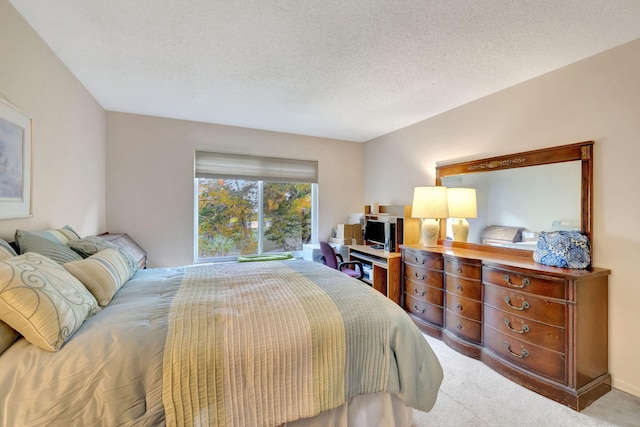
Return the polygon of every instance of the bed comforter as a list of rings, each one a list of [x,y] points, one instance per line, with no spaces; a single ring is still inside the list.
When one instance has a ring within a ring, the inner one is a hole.
[[[295,261],[205,265],[139,271],[101,312],[88,320],[57,354],[44,351],[20,339],[0,356],[0,423],[4,426],[69,425],[210,425],[275,426],[340,406],[354,396],[385,391],[397,395],[406,405],[425,411],[432,408],[442,379],[441,367],[431,348],[403,310],[370,287],[315,262]]]

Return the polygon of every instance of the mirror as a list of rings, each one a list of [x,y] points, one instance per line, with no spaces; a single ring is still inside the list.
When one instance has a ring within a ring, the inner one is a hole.
[[[453,241],[452,219],[441,222],[441,243],[461,246],[488,245],[519,250],[534,250],[537,242],[537,233],[541,231],[568,230],[579,230],[591,239],[592,215],[591,187],[592,183],[592,154],[593,141],[464,162],[438,165],[436,169],[436,184],[452,188],[472,188],[476,189],[477,218],[468,218],[469,232],[467,242]]]

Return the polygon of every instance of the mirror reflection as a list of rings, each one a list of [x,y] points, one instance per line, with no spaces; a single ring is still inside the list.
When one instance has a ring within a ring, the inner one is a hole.
[[[539,231],[580,230],[581,224],[581,176],[582,172],[580,160],[559,163],[510,169],[447,176],[443,177],[441,185],[451,188],[472,188],[476,190],[476,200],[477,218],[466,218],[469,224],[468,242],[501,246],[519,249],[535,250]],[[446,239],[454,240],[454,219],[447,219]]]

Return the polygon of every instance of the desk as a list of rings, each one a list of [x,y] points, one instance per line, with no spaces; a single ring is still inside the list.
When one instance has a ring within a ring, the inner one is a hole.
[[[372,271],[370,279],[364,281],[372,285],[372,287],[385,295],[397,304],[400,305],[401,285],[401,252],[386,252],[381,249],[372,249],[371,246],[363,245],[349,245],[349,260],[358,261],[371,267]]]

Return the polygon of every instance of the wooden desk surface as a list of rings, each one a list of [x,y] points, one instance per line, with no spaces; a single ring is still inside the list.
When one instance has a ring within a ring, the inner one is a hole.
[[[374,249],[369,245],[348,245],[349,249],[376,256],[382,258],[390,259],[395,258],[401,258],[402,255],[401,252],[386,252],[382,249]]]

